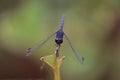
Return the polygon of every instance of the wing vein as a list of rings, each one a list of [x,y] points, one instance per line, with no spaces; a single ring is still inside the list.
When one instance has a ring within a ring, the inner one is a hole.
[[[56,34],[56,32],[54,33],[49,36],[43,41],[41,42],[37,45],[32,48],[28,48],[26,54],[26,56],[32,55],[32,54],[44,44],[54,35]]]
[[[74,48],[71,42],[65,33],[64,34],[66,39],[68,43],[72,49],[74,53],[74,54],[78,60],[82,63],[84,62],[84,57],[80,55],[80,54],[75,47]]]

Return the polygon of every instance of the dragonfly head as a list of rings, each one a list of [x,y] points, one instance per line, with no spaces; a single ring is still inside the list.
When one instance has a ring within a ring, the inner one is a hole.
[[[55,40],[56,44],[60,45],[61,43],[62,45],[63,41],[64,40],[56,38]]]

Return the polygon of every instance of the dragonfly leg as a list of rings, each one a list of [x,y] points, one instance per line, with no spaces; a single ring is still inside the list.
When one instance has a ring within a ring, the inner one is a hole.
[[[56,57],[59,57],[59,54],[60,44],[56,44],[56,48],[55,53]]]

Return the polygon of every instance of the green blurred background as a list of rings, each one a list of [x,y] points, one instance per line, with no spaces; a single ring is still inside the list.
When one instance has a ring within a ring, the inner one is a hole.
[[[25,55],[26,49],[35,45],[44,40],[48,36],[59,29],[60,19],[63,13],[65,16],[65,20],[64,31],[68,36],[73,44],[84,57],[85,61],[83,65],[78,62],[73,53],[66,40],[64,41],[61,48],[60,55],[67,56],[61,68],[61,80],[120,80],[120,0],[0,0],[0,79],[16,79],[49,80],[53,80],[53,74],[52,69],[45,65],[41,70],[40,67],[42,64],[39,59],[42,56],[49,55],[54,53],[55,47],[54,37],[50,40],[42,47],[38,51],[37,53],[31,56],[27,57]]]

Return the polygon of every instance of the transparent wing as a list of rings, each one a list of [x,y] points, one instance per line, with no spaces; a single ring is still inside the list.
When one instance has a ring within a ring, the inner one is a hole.
[[[26,54],[26,56],[32,55],[34,53],[36,53],[34,52],[38,49],[49,40],[52,36],[56,34],[56,32],[54,33],[49,36],[42,42],[32,48],[28,48]]]
[[[82,63],[84,62],[84,57],[80,55],[80,53],[76,50],[75,46],[74,48],[71,42],[65,33],[64,34],[66,39],[68,43],[72,49],[77,59]]]

